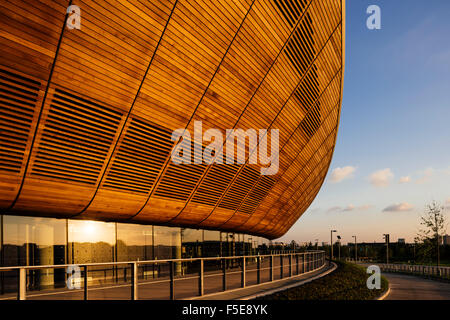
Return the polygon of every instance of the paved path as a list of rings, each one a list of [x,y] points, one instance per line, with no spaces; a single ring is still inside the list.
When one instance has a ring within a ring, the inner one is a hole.
[[[128,282],[120,281],[116,283],[106,281],[103,285],[97,286],[90,286],[88,295],[91,300],[107,300],[112,299],[123,300],[130,299],[131,291],[131,286],[128,278]],[[168,277],[161,277],[153,280],[139,279],[138,299],[169,299],[169,286]],[[83,299],[83,290],[71,290],[65,289],[53,289],[38,291],[31,291],[27,292],[27,299],[32,300],[76,300]],[[192,274],[181,278],[176,278],[174,289],[175,299],[187,299],[198,295],[198,284],[199,280],[197,274]],[[204,291],[205,295],[222,291],[222,274],[221,270],[205,272],[204,287]],[[282,286],[289,282],[314,276],[316,274],[307,272],[313,269],[312,263],[307,263],[303,264],[300,260],[298,266],[293,258],[292,274],[304,274],[296,280],[289,279],[285,279],[268,284],[269,289],[275,286]],[[227,289],[238,289],[241,285],[241,269],[238,267],[227,269],[227,278],[226,276]],[[285,278],[289,273],[288,257],[283,257],[283,266],[280,259],[274,259],[274,280],[280,280],[282,270]],[[229,295],[222,296],[218,295],[213,299],[237,299],[242,297],[242,292],[247,296],[261,292],[266,289],[257,290],[253,287],[251,288],[246,288],[238,295],[236,291],[224,292]],[[252,286],[257,284],[256,262],[249,262],[246,271],[246,286]],[[261,264],[261,282],[269,282],[269,258],[263,258]],[[0,295],[0,300],[7,299],[16,299],[16,293],[8,293],[10,294]],[[211,300],[214,297],[208,296]]]
[[[214,293],[206,296],[190,298],[193,300],[248,300],[282,291],[294,287],[299,286],[322,277],[332,272],[337,268],[337,264],[330,266],[327,262],[324,267],[316,271],[286,279],[279,279],[278,281],[270,282],[256,286],[253,286],[245,288],[241,288],[231,291]]]
[[[391,273],[382,273],[389,280],[391,291],[385,300],[450,300],[450,283],[443,282],[425,279],[415,276]]]

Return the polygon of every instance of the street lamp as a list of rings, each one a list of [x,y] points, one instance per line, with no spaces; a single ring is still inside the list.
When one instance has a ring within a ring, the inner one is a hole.
[[[337,232],[337,230],[331,230],[331,240],[330,244],[331,248],[331,260],[333,260],[333,232]]]
[[[340,261],[341,257],[341,239],[340,235],[337,235],[338,243],[338,258]]]
[[[352,236],[355,240],[355,264],[357,260],[357,240],[356,236]]]
[[[384,237],[386,242],[386,262],[388,265],[389,261],[389,234],[383,234]]]

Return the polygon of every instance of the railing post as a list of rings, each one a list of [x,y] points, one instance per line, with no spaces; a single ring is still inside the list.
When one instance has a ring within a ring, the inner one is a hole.
[[[299,272],[299,256],[300,255],[296,254],[296,273],[298,276]]]
[[[281,253],[280,258],[280,279],[284,278],[283,277],[283,256]]]
[[[199,296],[203,296],[204,292],[204,261],[202,258],[200,261],[199,279]]]
[[[226,262],[225,264],[226,260],[227,259],[224,259],[224,263],[222,269],[223,267],[222,273],[223,271],[222,284],[223,291],[226,291]]]
[[[317,267],[317,263],[316,258],[317,260],[316,256],[317,258],[317,253],[315,252],[311,255],[313,255],[313,269],[315,270]]]
[[[169,270],[170,282],[170,300],[174,300],[174,263],[175,262],[171,261],[169,263],[170,272]]]
[[[22,268],[21,267],[18,271],[18,292],[17,299],[20,300],[26,300],[26,269]]]
[[[269,275],[271,283],[274,279],[274,274],[273,270],[274,264],[274,257],[272,254],[270,257],[270,270],[269,268],[270,275]]]
[[[289,257],[289,277],[292,277],[292,254],[291,254],[287,257]]]
[[[260,284],[261,282],[261,259],[258,255],[257,260],[257,284]]]
[[[89,299],[88,292],[87,274],[88,273],[87,266],[84,266],[83,282],[84,300],[88,300]]]
[[[242,259],[242,266],[241,283],[241,287],[244,288],[245,288],[246,284],[246,258],[245,255]]]
[[[134,262],[130,264],[131,272],[131,300],[138,300],[138,264],[135,262]]]
[[[303,253],[302,256],[303,267],[302,271],[304,271],[301,273],[306,273],[306,253]]]

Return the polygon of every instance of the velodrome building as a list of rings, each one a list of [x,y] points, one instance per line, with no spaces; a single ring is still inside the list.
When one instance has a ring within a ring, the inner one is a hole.
[[[132,0],[128,1],[72,0],[5,0],[0,3],[0,266],[143,260],[199,256],[240,255],[266,250],[270,240],[284,235],[310,205],[325,179],[334,150],[341,108],[344,68],[345,0]],[[193,133],[195,123],[202,121],[202,130],[217,129],[225,134],[227,129],[279,130],[278,171],[270,176],[261,174],[263,165],[249,163],[250,149],[243,163],[204,163],[176,164],[170,158],[175,142],[171,133],[180,128]],[[39,281],[51,283],[57,278],[43,278]]]

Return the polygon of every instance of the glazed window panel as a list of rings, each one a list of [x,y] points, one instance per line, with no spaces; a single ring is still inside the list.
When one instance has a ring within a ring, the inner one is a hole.
[[[182,229],[178,228],[159,226],[154,226],[154,259],[177,259],[181,258],[181,230]]]
[[[153,260],[153,226],[131,224],[127,224],[117,223],[117,261],[130,261]]]
[[[74,264],[89,263],[110,262],[115,261],[115,223],[110,223],[93,221],[69,220],[68,223],[68,249],[69,262]]]
[[[3,266],[30,266],[43,265],[64,264],[66,261],[66,224],[65,220],[46,218],[11,216],[5,215],[3,218],[3,242],[2,246]],[[27,284],[27,290],[38,290],[50,288],[60,287],[65,285],[65,269],[44,269],[28,271]],[[7,273],[1,279],[1,291],[8,292],[15,289],[17,285],[17,274]]]

